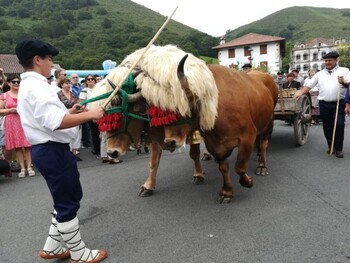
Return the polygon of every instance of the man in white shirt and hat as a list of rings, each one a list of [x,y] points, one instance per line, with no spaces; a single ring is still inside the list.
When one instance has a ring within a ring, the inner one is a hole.
[[[299,90],[295,93],[295,98],[299,99],[301,95],[308,93],[313,88],[318,84],[319,92],[318,98],[319,102],[320,116],[322,120],[324,134],[329,148],[327,152],[329,155],[334,153],[337,158],[344,158],[343,147],[345,123],[345,106],[346,104],[345,99],[346,89],[350,82],[350,76],[349,69],[338,65],[338,60],[339,54],[334,50],[323,56],[325,64],[325,68],[314,75],[311,80],[307,82],[307,86],[304,86],[303,89]],[[333,132],[335,128],[334,152],[331,152],[333,137]],[[334,127],[336,114],[337,115],[336,127]],[[338,107],[338,114],[335,113]],[[339,101],[339,106],[337,107]]]

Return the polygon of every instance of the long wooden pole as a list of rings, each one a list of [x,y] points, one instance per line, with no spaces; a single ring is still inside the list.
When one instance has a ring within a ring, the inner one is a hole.
[[[172,13],[167,19],[154,36],[148,44],[140,56],[129,69],[117,87],[120,87],[131,73],[132,73],[132,71],[139,62],[150,47],[156,40],[165,27],[171,19],[172,17],[175,13],[178,7],[176,5],[176,7]],[[108,98],[107,98],[102,107],[105,109],[112,99],[116,94],[118,92],[118,88],[115,88],[114,90]]]
[[[333,154],[335,138],[337,125],[338,117],[339,104],[340,98],[340,87],[338,83],[338,90],[337,101],[335,117],[334,125],[333,130],[331,146],[330,150],[329,155],[332,155]]]

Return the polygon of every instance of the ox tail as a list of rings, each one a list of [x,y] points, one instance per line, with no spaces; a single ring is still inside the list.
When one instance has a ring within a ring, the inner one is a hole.
[[[184,66],[185,62],[188,57],[188,54],[186,54],[181,60],[177,68],[177,75],[180,82],[181,86],[184,91],[189,103],[189,105],[193,105],[194,100],[194,96],[192,92],[189,87],[188,81],[184,71]]]

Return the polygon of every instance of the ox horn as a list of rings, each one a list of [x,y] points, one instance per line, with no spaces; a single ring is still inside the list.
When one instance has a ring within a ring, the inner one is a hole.
[[[129,103],[133,103],[141,99],[142,97],[141,91],[137,91],[139,92],[132,94],[128,94],[127,97],[129,99],[127,99]],[[107,80],[111,86],[113,90],[117,87],[116,86],[111,80],[107,79]],[[118,94],[121,95],[121,91],[119,89]],[[140,74],[141,71],[137,73],[137,75]]]
[[[140,69],[136,70],[136,71],[132,73],[133,79],[135,80],[137,76],[141,73],[143,72],[141,71],[143,70]]]
[[[181,60],[179,63],[177,70],[177,75],[181,84],[182,89],[183,89],[190,104],[191,106],[194,100],[194,96],[191,90],[190,90],[186,75],[185,76],[184,70],[184,66],[185,62],[188,57],[188,54],[186,54]]]

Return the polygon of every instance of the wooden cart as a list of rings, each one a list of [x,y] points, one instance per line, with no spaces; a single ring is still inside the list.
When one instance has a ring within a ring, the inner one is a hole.
[[[281,85],[278,86],[279,94],[278,101],[275,108],[274,113],[275,120],[282,120],[288,123],[294,127],[294,133],[295,141],[297,146],[301,146],[305,144],[307,140],[309,134],[309,130],[311,126],[312,118],[312,112],[311,95],[309,94],[301,96],[299,100],[294,99],[294,95],[297,89],[282,89]]]

